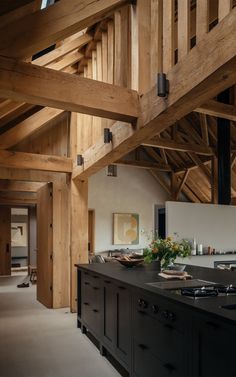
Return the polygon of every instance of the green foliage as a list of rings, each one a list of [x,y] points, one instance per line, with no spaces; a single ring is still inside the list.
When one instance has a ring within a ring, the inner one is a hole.
[[[191,247],[188,241],[183,239],[179,242],[173,241],[171,237],[168,237],[165,239],[158,237],[150,243],[149,247],[145,248],[143,253],[145,262],[150,263],[156,259],[160,260],[162,267],[165,268],[171,263],[173,263],[178,256],[183,258],[189,256],[191,252]]]

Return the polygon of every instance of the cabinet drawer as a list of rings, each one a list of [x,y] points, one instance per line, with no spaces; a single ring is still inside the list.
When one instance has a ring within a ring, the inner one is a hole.
[[[175,366],[170,363],[164,362],[157,357],[157,356],[152,354],[149,348],[144,345],[144,344],[139,342],[135,340],[133,344],[133,371],[136,377],[165,377],[170,376],[175,377],[179,376],[183,377],[183,374],[177,370]]]
[[[172,325],[168,324],[164,324],[148,316],[145,312],[139,311],[134,312],[133,331],[134,337],[142,343],[149,349],[152,354],[158,356],[162,360],[168,362],[170,358],[176,369],[180,368],[183,362],[184,348],[184,337],[181,332],[176,331]]]

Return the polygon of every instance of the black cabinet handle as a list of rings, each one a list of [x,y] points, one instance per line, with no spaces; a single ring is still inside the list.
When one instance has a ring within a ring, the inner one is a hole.
[[[96,313],[100,312],[96,309],[93,309],[94,314],[95,313]]]
[[[214,329],[215,329],[215,330],[220,328],[220,325],[217,324],[213,322],[209,321],[207,321],[206,324],[210,327]]]
[[[138,347],[143,350],[148,350],[148,346],[147,346],[144,344],[138,344]]]
[[[99,290],[99,287],[93,287],[94,290]]]
[[[99,276],[94,275],[92,276],[96,279],[99,279]]]
[[[90,285],[90,283],[88,282],[84,282],[85,285]]]
[[[172,364],[168,363],[162,365],[168,370],[171,371],[177,370],[176,369]]]
[[[89,306],[89,303],[88,302],[84,302],[84,305]]]
[[[10,244],[8,242],[6,245],[6,252],[9,253],[10,251]]]
[[[105,280],[103,281],[107,284],[111,284],[111,281],[107,280]]]
[[[119,289],[122,290],[126,290],[126,287],[122,286],[118,286]]]

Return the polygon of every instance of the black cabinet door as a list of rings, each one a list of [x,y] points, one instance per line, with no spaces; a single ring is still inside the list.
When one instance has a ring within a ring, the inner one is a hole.
[[[128,365],[130,364],[131,348],[131,294],[129,290],[126,286],[120,285],[116,287],[116,306],[115,304],[116,312],[116,317],[115,315],[116,323],[116,342],[115,346],[117,355]]]
[[[235,365],[234,366],[236,330],[224,324],[214,320],[208,319],[195,321],[194,343],[197,348],[194,353],[193,374],[196,377],[236,377],[236,370]]]
[[[101,335],[102,315],[102,305],[101,284],[101,280],[99,276],[90,274],[86,272],[82,274],[81,283],[81,316],[82,320],[88,328],[90,330],[97,336]]]
[[[103,340],[104,344],[108,346],[112,350],[115,346],[115,312],[116,314],[115,305],[115,289],[114,285],[111,281],[111,280],[108,279],[103,281],[103,306],[104,304],[103,313]]]

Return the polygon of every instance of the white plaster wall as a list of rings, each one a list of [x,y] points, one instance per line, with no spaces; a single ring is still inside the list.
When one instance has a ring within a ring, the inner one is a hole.
[[[154,227],[154,204],[164,205],[165,201],[169,199],[165,191],[154,179],[149,172],[142,169],[124,167],[118,166],[118,177],[107,177],[105,169],[90,177],[89,182],[89,208],[95,210],[95,251],[98,252],[106,250],[118,249],[126,247],[136,249],[142,248],[146,246],[148,242],[146,237],[142,234],[141,229],[150,234]],[[113,225],[113,213],[120,213],[139,213],[139,226],[140,232],[138,245],[112,245]]]

